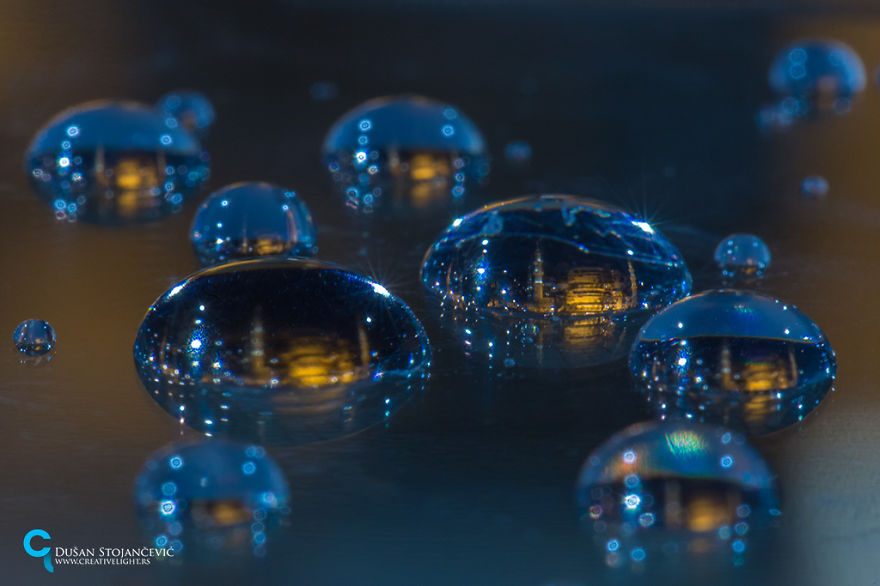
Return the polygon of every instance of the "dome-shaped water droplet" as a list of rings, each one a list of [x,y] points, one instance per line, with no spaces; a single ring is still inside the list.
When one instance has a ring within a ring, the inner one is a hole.
[[[38,319],[29,319],[20,323],[14,331],[13,338],[16,348],[22,354],[33,357],[38,356],[42,356],[50,352],[54,348],[56,341],[56,334],[54,328],[46,321]]]
[[[605,556],[606,563],[613,567],[648,564],[676,554],[715,555],[734,561],[745,553],[757,529],[771,526],[779,513],[774,477],[761,456],[738,435],[719,427],[684,422],[676,423],[638,423],[614,435],[591,454],[583,466],[577,488],[578,502],[582,517]]]
[[[185,130],[168,128],[161,117],[151,109],[132,102],[99,101],[85,104],[66,110],[51,120],[36,135],[27,152],[27,170],[38,194],[53,206],[58,217],[105,223],[120,223],[153,219],[179,210],[183,201],[195,192],[208,176],[207,155],[201,150],[198,140]]]
[[[179,90],[164,95],[157,102],[156,108],[169,128],[183,128],[199,137],[206,137],[215,119],[215,111],[209,99],[202,93],[190,90]]]
[[[174,559],[209,554],[251,553],[258,556],[265,554],[269,540],[284,522],[289,512],[289,489],[282,471],[262,447],[214,440],[195,443],[179,443],[160,450],[150,456],[135,481],[134,499],[143,527],[148,533],[151,547],[171,550]]]
[[[370,100],[342,116],[329,131],[323,146],[325,161],[338,188],[344,193],[347,205],[352,209],[368,212],[385,205],[407,209],[421,208],[459,198],[486,176],[488,171],[484,140],[476,126],[462,113],[454,107],[419,96],[395,96]]]
[[[716,290],[698,294],[677,302],[651,318],[640,331],[630,354],[630,366],[637,385],[660,417],[670,416],[692,418],[744,428],[753,433],[765,433],[777,430],[800,420],[816,407],[831,387],[836,373],[836,358],[829,343],[817,325],[794,307],[766,295],[736,290]]]
[[[853,97],[864,89],[866,82],[866,73],[861,60],[854,50],[842,42],[825,39],[799,41],[783,48],[774,59],[769,72],[769,82],[774,91],[786,98],[797,101],[799,105],[792,104],[789,108],[797,116],[816,110],[847,111]]]
[[[804,178],[801,184],[801,191],[803,195],[809,198],[820,198],[824,197],[828,194],[830,187],[829,182],[823,176],[813,175]]]
[[[431,351],[423,328],[407,306],[378,283],[331,265],[314,261],[266,259],[234,262],[201,271],[173,287],[155,302],[142,322],[134,347],[135,363],[143,384],[155,399],[182,422],[205,433],[288,443],[318,440],[350,433],[386,419],[398,406],[426,383]]]
[[[771,256],[770,250],[761,238],[750,234],[731,234],[720,241],[715,250],[714,259],[725,277],[743,277],[760,276],[766,268],[770,266]]]
[[[230,260],[270,255],[310,256],[317,252],[315,227],[308,208],[295,192],[268,183],[249,182],[230,185],[210,195],[200,207],[192,223],[190,239],[196,254],[203,265],[216,264]]]
[[[511,200],[489,205],[454,221],[426,253],[421,274],[424,286],[440,300],[445,317],[459,325],[469,349],[492,348],[491,354],[514,358],[517,364],[539,362],[546,365],[557,359],[577,367],[623,355],[626,345],[621,343],[625,329],[645,316],[689,293],[692,279],[679,252],[652,226],[618,209],[596,201],[572,196],[547,195]]]

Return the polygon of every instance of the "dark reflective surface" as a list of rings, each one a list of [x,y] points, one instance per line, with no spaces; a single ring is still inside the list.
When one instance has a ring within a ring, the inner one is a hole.
[[[4,444],[0,560],[8,583],[109,584],[275,583],[326,584],[591,584],[639,582],[671,583],[668,574],[609,576],[591,540],[580,532],[573,492],[579,468],[590,452],[624,426],[649,417],[622,360],[579,372],[490,370],[480,358],[465,359],[424,303],[417,272],[423,253],[455,216],[426,214],[419,222],[382,222],[361,256],[361,227],[343,214],[319,154],[328,127],[345,111],[379,94],[416,92],[456,104],[482,129],[494,162],[488,191],[460,211],[516,193],[589,193],[645,216],[669,238],[689,263],[697,291],[720,284],[712,249],[727,233],[746,232],[761,236],[773,252],[773,264],[756,287],[795,304],[823,328],[841,361],[836,387],[813,417],[756,443],[781,485],[781,529],[740,568],[694,564],[675,583],[705,581],[714,584],[864,584],[877,578],[873,560],[880,545],[877,445],[880,440],[876,348],[880,210],[875,126],[880,98],[870,85],[846,115],[808,120],[766,137],[755,128],[755,113],[773,96],[765,77],[774,54],[794,39],[832,35],[856,48],[869,71],[880,62],[880,21],[874,14],[801,11],[793,2],[762,8],[652,6],[634,10],[602,5],[457,4],[449,9],[387,2],[355,7],[343,2],[214,6],[160,2],[64,4],[15,0],[6,4],[0,39],[0,104],[3,108],[2,198],[2,310],[8,352],[0,353],[0,436]],[[114,95],[150,103],[178,86],[199,89],[213,101],[218,115],[211,134],[212,176],[204,193],[249,178],[290,185],[306,195],[320,230],[321,256],[372,275],[410,304],[427,328],[435,349],[430,390],[383,425],[344,440],[293,448],[269,447],[291,486],[291,527],[260,561],[141,568],[59,569],[51,576],[21,549],[22,536],[32,528],[44,528],[58,545],[139,545],[144,539],[132,502],[132,482],[151,453],[186,432],[143,391],[131,360],[131,344],[146,309],[163,291],[198,268],[187,239],[196,201],[161,222],[121,229],[62,222],[32,193],[21,162],[32,135],[50,116],[75,103]],[[60,335],[54,359],[35,368],[21,368],[9,334],[28,316],[49,320]],[[504,144],[523,139],[533,147],[527,170],[505,163]],[[800,185],[808,175],[823,175],[831,186],[825,199],[804,200]],[[338,97],[315,101],[309,91],[314,83],[334,81]]]

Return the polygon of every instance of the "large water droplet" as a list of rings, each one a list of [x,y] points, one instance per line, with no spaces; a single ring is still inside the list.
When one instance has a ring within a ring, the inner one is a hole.
[[[816,407],[831,387],[836,373],[836,359],[830,345],[817,325],[794,307],[766,295],[736,290],[715,290],[688,297],[660,312],[647,322],[640,332],[631,352],[630,365],[637,385],[659,415],[692,418],[744,428],[753,433],[765,433],[777,430],[800,420]]]
[[[20,323],[13,332],[13,340],[18,351],[23,354],[31,357],[42,356],[50,352],[54,348],[56,341],[56,334],[54,328],[46,321],[38,319],[29,319]]]
[[[120,223],[153,219],[179,210],[183,201],[197,190],[208,176],[207,155],[201,150],[198,140],[185,130],[168,128],[161,117],[151,109],[132,102],[99,101],[85,104],[66,110],[51,120],[35,135],[27,154],[27,170],[38,194],[53,206],[57,217],[107,223]]]
[[[214,440],[195,443],[179,443],[160,450],[149,457],[135,481],[134,499],[143,527],[149,533],[151,547],[172,549],[173,557],[209,554],[252,553],[260,557],[265,553],[268,540],[283,523],[289,512],[289,489],[282,471],[262,447]]]
[[[315,227],[309,210],[296,193],[267,183],[249,182],[230,185],[210,195],[196,213],[191,229],[191,243],[202,265],[215,264],[229,260],[271,255],[311,256],[317,251]]]
[[[230,263],[201,271],[171,288],[153,304],[141,325],[134,346],[135,363],[142,381],[155,400],[182,422],[208,434],[255,438],[271,442],[295,443],[324,439],[350,433],[386,419],[399,405],[425,384],[430,364],[430,348],[423,328],[407,306],[378,283],[331,265],[314,261],[265,259]]]
[[[342,116],[329,131],[323,145],[324,157],[336,185],[345,195],[347,205],[354,210],[369,212],[383,205],[407,209],[421,208],[459,198],[487,175],[488,168],[483,137],[474,124],[462,113],[454,107],[419,96],[396,96],[370,100]]]
[[[423,285],[440,299],[444,315],[459,325],[469,349],[483,348],[495,356],[514,358],[517,364],[541,363],[548,366],[557,360],[574,367],[621,357],[627,344],[620,344],[625,329],[655,310],[689,293],[692,279],[679,253],[654,227],[616,208],[593,200],[571,196],[545,195],[495,203],[455,220],[426,253],[421,274]]]
[[[840,112],[848,109],[852,98],[863,90],[866,84],[866,73],[861,60],[854,50],[842,42],[826,39],[798,41],[782,49],[774,59],[769,72],[769,81],[772,88],[781,96],[797,101],[787,109],[797,116],[816,110],[832,110]]]
[[[178,90],[164,95],[158,100],[156,108],[165,121],[166,126],[173,128],[181,127],[201,138],[206,137],[215,119],[215,111],[209,99],[202,93],[190,90]]]
[[[583,466],[578,483],[578,501],[582,516],[605,555],[606,563],[613,567],[651,563],[676,553],[715,554],[734,562],[747,551],[748,539],[755,539],[755,529],[770,526],[780,513],[773,475],[759,454],[738,435],[722,428],[699,424],[681,423],[644,423],[631,426],[613,436],[593,452]]]
[[[715,260],[725,277],[745,277],[760,276],[771,263],[771,254],[768,247],[761,238],[750,234],[731,234],[720,241],[715,250],[714,255]]]

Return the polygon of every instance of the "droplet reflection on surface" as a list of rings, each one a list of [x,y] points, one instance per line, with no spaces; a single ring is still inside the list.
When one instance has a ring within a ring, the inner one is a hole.
[[[103,223],[123,223],[150,220],[178,211],[182,203],[198,189],[208,176],[207,155],[201,150],[198,140],[185,130],[168,128],[159,114],[149,108],[133,102],[99,101],[76,106],[57,115],[36,134],[27,152],[27,171],[38,194],[52,206],[58,218]]]
[[[739,435],[719,427],[687,422],[671,423],[638,423],[614,435],[591,454],[581,470],[577,490],[581,517],[611,567],[632,566],[655,563],[676,554],[716,555],[737,564],[748,549],[756,530],[771,526],[779,514],[777,494],[773,475],[759,454]]]
[[[199,555],[249,553],[259,557],[265,554],[271,538],[284,523],[289,511],[289,487],[280,468],[262,447],[216,440],[194,443],[181,443],[167,447],[152,454],[135,480],[134,499],[142,525],[149,535],[151,547],[172,549],[175,561]]]
[[[156,109],[162,116],[166,125],[170,128],[181,127],[201,138],[206,137],[215,120],[215,110],[209,99],[202,93],[190,90],[178,90],[164,95],[157,102]]]
[[[314,261],[265,259],[230,263],[201,271],[173,287],[154,303],[141,324],[134,346],[135,363],[141,380],[154,399],[181,422],[207,434],[232,436],[277,443],[297,443],[326,439],[350,433],[387,419],[402,403],[425,385],[430,364],[430,348],[424,329],[407,306],[378,283],[335,266]]]
[[[38,319],[29,319],[20,323],[13,332],[13,340],[16,348],[20,353],[31,357],[42,356],[48,353],[54,348],[56,341],[56,334],[54,328],[46,321]]]
[[[455,107],[418,96],[393,96],[370,100],[342,116],[329,131],[323,145],[324,158],[335,184],[344,195],[348,208],[367,213],[383,207],[410,209],[426,208],[463,197],[468,190],[482,181],[488,173],[484,139],[474,124]]]
[[[802,116],[816,110],[842,112],[849,109],[852,99],[863,90],[866,84],[866,75],[863,63],[855,51],[843,42],[827,39],[801,40],[784,48],[777,54],[770,68],[769,81],[773,90],[782,97],[793,101],[787,109],[795,116]]]
[[[604,203],[572,196],[546,195],[511,200],[487,206],[454,221],[427,252],[420,275],[424,286],[440,300],[444,319],[458,325],[469,351],[479,349],[501,358],[513,358],[517,364],[550,364],[558,362],[574,366],[584,366],[623,355],[628,344],[621,343],[625,330],[652,312],[688,294],[692,278],[679,252],[657,231],[647,223]]]
[[[818,405],[831,387],[836,373],[836,358],[830,345],[818,326],[794,307],[766,295],[736,290],[716,290],[698,294],[673,304],[650,319],[638,334],[630,356],[630,365],[636,384],[659,416],[693,419],[742,428],[752,433],[769,433],[799,421]]]
[[[268,183],[249,182],[230,185],[210,195],[199,208],[192,223],[190,239],[197,256],[202,265],[215,264],[231,260],[270,255],[311,256],[317,251],[315,226],[308,208],[295,192]]]
[[[771,258],[770,250],[761,238],[750,234],[731,234],[720,241],[715,250],[714,257],[718,266],[726,277],[746,276],[760,276],[766,268],[770,266]]]

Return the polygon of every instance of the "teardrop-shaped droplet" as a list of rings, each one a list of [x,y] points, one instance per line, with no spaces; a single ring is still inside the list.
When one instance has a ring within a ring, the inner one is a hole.
[[[271,539],[283,525],[289,512],[289,488],[282,471],[262,447],[216,440],[191,443],[178,443],[157,451],[149,457],[135,481],[134,500],[144,529],[149,535],[149,546],[163,550],[154,561],[177,561],[205,555],[252,554],[258,557],[264,555]]]
[[[53,207],[57,217],[103,223],[122,223],[149,220],[178,211],[182,203],[198,189],[208,176],[207,156],[202,150],[197,139],[183,129],[167,127],[161,116],[151,109],[133,102],[100,101],[85,104],[63,111],[50,121],[36,134],[27,152],[27,170],[37,193]]]
[[[799,421],[818,405],[831,387],[836,373],[836,359],[832,348],[817,325],[793,306],[763,294],[732,290],[717,290],[701,293],[684,299],[660,312],[647,322],[638,335],[630,356],[630,366],[636,383],[660,418],[679,417],[741,427],[752,433],[769,433]]]
[[[605,557],[607,565],[614,567],[654,564],[679,554],[718,556],[720,564],[725,559],[736,564],[746,552],[757,530],[772,526],[780,513],[773,474],[759,454],[739,435],[719,427],[687,422],[638,423],[614,435],[592,453],[583,466],[578,483],[577,494],[581,515]]]
[[[419,96],[393,96],[370,100],[342,116],[329,131],[323,145],[324,158],[336,185],[345,196],[347,206],[358,211],[369,212],[384,207],[409,209],[422,208],[460,198],[487,176],[488,168],[484,139],[474,124],[455,107]]]
[[[156,106],[157,111],[162,115],[166,125],[170,128],[183,128],[201,138],[206,137],[215,120],[215,110],[209,99],[202,93],[191,90],[179,90],[165,94],[159,99]]]
[[[458,323],[468,345],[505,358],[514,358],[517,364],[560,360],[570,366],[582,366],[624,355],[627,344],[620,344],[627,327],[690,292],[691,277],[679,252],[652,226],[616,208],[593,200],[570,196],[546,195],[511,200],[489,205],[454,221],[427,252],[421,274],[423,285],[440,300],[445,319]]]
[[[271,184],[258,182],[247,182],[230,185],[210,195],[198,209],[191,227],[191,242],[201,265],[209,265],[239,259],[273,255],[298,256],[311,256],[317,251],[315,226],[306,204],[296,193]]]
[[[425,385],[430,363],[430,344],[420,323],[405,304],[373,280],[317,261],[265,259],[230,263],[201,271],[176,285],[155,302],[141,324],[134,347],[135,362],[143,384],[160,405],[189,426],[211,435],[227,435],[281,443],[295,443],[324,439],[350,433],[386,419],[400,404]]]

